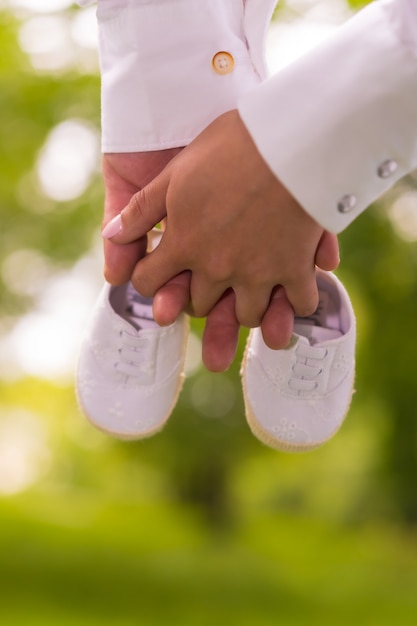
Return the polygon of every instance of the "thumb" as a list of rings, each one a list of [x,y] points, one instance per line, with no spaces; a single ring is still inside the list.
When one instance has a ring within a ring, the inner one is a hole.
[[[340,262],[338,240],[337,236],[325,230],[320,241],[316,252],[315,263],[321,269],[328,271],[332,271],[336,269]]]
[[[132,196],[127,206],[104,226],[101,234],[104,239],[111,239],[113,243],[122,244],[130,243],[139,239],[146,235],[150,230],[166,216],[166,195],[169,183],[169,173],[164,171],[154,179],[146,186]]]

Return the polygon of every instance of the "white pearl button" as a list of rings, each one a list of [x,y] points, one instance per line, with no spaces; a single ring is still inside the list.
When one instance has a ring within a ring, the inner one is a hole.
[[[397,170],[398,168],[398,162],[392,159],[387,159],[379,165],[378,170],[377,168],[377,173],[379,177],[384,179],[389,177],[394,174]]]
[[[346,194],[346,195],[342,197],[338,203],[337,207],[339,212],[343,213],[347,213],[354,209],[357,204],[357,199],[355,195],[351,194]]]

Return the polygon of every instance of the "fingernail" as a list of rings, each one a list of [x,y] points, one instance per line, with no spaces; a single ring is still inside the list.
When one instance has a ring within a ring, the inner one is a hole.
[[[120,232],[122,229],[122,223],[121,214],[116,215],[102,230],[101,234],[104,239],[110,239]]]

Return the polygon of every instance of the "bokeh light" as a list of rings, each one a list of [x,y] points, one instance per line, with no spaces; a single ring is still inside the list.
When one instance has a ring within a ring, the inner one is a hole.
[[[0,493],[4,495],[11,495],[26,489],[37,481],[49,468],[51,460],[51,452],[49,446],[45,423],[40,417],[25,410],[13,407],[8,409],[2,408],[0,412]]]
[[[52,199],[59,201],[67,201],[78,197],[88,188],[92,174],[99,169],[99,157],[100,153],[98,132],[89,124],[81,120],[66,120],[54,128],[50,133],[40,153],[37,165],[37,172],[41,186],[45,194]]]
[[[402,193],[397,197],[388,210],[388,214],[395,230],[400,237],[407,241],[417,241],[417,191],[407,190]]]

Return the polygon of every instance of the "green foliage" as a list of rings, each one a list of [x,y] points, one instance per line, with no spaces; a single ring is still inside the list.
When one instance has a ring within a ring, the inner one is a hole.
[[[291,516],[274,517],[256,514],[244,519],[234,533],[216,537],[187,509],[181,511],[165,505],[144,506],[128,500],[108,501],[91,492],[74,494],[45,494],[34,499],[30,497],[0,506],[2,523],[0,577],[2,589],[1,620],[14,626],[84,625],[117,626],[156,626],[170,624],[182,626],[240,623],[244,626],[272,626],[278,623],[287,625],[348,626],[354,623],[360,626],[411,626],[415,623],[417,575],[415,565],[417,549],[414,536],[403,536],[380,526],[338,530],[325,522]]]
[[[348,5],[354,10],[358,10],[371,3],[374,0],[347,0]]]
[[[364,398],[370,395],[382,403],[389,416],[388,432],[383,442],[384,489],[391,497],[395,507],[407,521],[413,524],[417,523],[417,497],[414,486],[414,477],[417,471],[417,423],[415,419],[416,385],[415,369],[411,365],[414,361],[417,350],[417,338],[412,330],[417,316],[417,252],[415,243],[401,241],[394,232],[384,210],[375,208],[364,215],[342,235],[343,271],[361,292],[362,303],[366,308],[366,337],[362,338],[358,374],[358,393]]]
[[[0,38],[4,49],[0,66],[0,116],[3,121],[1,133],[0,156],[2,166],[0,170],[0,208],[2,219],[2,228],[0,232],[0,264],[13,251],[20,248],[38,249],[53,261],[65,264],[73,262],[90,249],[92,234],[99,223],[103,201],[102,186],[99,175],[82,198],[66,202],[54,202],[41,193],[34,171],[37,157],[50,131],[56,124],[69,118],[79,118],[87,121],[99,129],[99,76],[81,75],[73,72],[62,75],[35,74],[17,44],[16,36],[17,24],[6,12],[0,15]],[[11,314],[16,312],[24,306],[25,302],[9,292],[0,275],[0,312]]]

